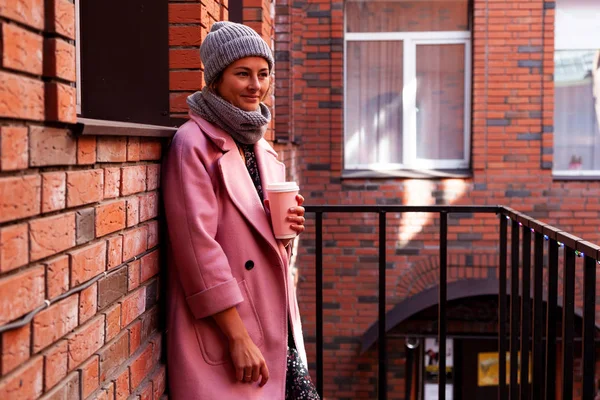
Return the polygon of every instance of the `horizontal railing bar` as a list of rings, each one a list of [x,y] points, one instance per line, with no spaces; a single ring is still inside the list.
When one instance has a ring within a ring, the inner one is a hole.
[[[591,258],[598,260],[600,256],[600,246],[598,246],[590,242],[589,242],[582,240],[577,243],[576,250]]]
[[[583,240],[582,238],[573,235],[563,231],[564,232],[559,232],[557,235],[557,241],[562,243],[566,246],[576,251],[577,243]]]
[[[502,206],[468,206],[454,205],[440,206],[436,205],[424,206],[394,205],[379,206],[343,205],[305,205],[304,207],[306,212],[324,212],[333,213],[356,212],[374,213],[385,212],[426,212],[437,213],[441,212],[456,213],[500,213]]]

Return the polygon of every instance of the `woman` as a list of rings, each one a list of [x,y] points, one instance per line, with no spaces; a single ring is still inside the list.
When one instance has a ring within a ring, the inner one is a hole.
[[[224,400],[261,399],[267,400],[300,399],[319,399],[306,370],[306,358],[296,296],[289,265],[292,240],[275,240],[270,223],[265,188],[268,183],[285,181],[285,166],[276,159],[277,154],[262,137],[270,120],[270,112],[262,102],[270,88],[274,61],[270,48],[255,31],[243,25],[218,21],[200,46],[206,87],[188,98],[191,118],[175,134],[163,167],[163,190],[169,237],[169,268],[167,329],[167,345],[170,397],[174,399]],[[300,234],[304,229],[304,199],[298,194],[298,206],[291,209],[287,218],[293,230]]]

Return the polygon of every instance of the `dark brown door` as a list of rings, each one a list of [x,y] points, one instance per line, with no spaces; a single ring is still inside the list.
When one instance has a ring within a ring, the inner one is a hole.
[[[456,366],[459,371],[457,378],[461,381],[459,387],[460,395],[459,399],[464,400],[488,400],[497,398],[498,394],[498,386],[480,386],[478,377],[479,361],[479,353],[489,353],[498,352],[498,345],[497,340],[479,339],[463,339],[459,347],[460,357],[458,357],[458,365]]]

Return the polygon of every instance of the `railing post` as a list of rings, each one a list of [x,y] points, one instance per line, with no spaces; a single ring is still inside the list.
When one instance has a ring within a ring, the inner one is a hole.
[[[575,280],[575,268],[576,260],[575,249],[565,246],[565,259],[563,277],[563,311],[562,334],[562,371],[563,375],[562,380],[562,400],[568,400],[572,399],[573,391],[573,376],[574,340],[574,302]]]
[[[511,304],[510,323],[510,328],[511,332],[510,337],[510,400],[518,400],[519,396],[518,377],[518,362],[519,340],[519,330],[520,326],[519,313],[520,309],[519,305],[519,245],[520,227],[516,219],[513,219],[511,230],[511,272],[510,277],[511,283],[510,300]]]
[[[498,313],[499,327],[498,335],[499,349],[499,381],[498,400],[506,400],[508,396],[506,381],[506,353],[508,348],[506,323],[507,321],[507,219],[505,215],[500,214],[500,247],[499,252],[500,256],[499,263],[499,309]]]
[[[542,233],[536,231],[534,239],[534,278],[533,331],[533,355],[532,359],[533,375],[532,384],[533,400],[544,400],[544,367],[543,330],[543,276],[544,238]]]
[[[521,341],[520,364],[520,400],[528,400],[530,396],[529,389],[529,363],[531,320],[531,304],[530,293],[531,271],[531,232],[529,228],[524,227],[522,245],[522,275],[521,316]]]
[[[378,313],[379,315],[379,327],[378,331],[379,335],[379,347],[378,351],[379,365],[379,376],[378,380],[379,384],[378,393],[379,400],[383,400],[387,399],[387,357],[386,302],[386,211],[380,211],[379,214],[379,305]]]
[[[557,303],[558,281],[558,242],[552,238],[549,242],[548,261],[548,290],[547,313],[546,343],[547,347],[546,352],[546,377],[545,381],[546,387],[545,391],[546,395],[546,400],[556,400],[556,345],[557,323]]]
[[[322,235],[322,212],[318,211],[316,214],[316,236],[315,240],[316,252],[316,316],[317,354],[316,358],[317,366],[317,391],[322,399],[323,397],[323,261],[322,252],[323,248]]]
[[[596,289],[596,260],[585,254],[584,263],[584,313],[583,329],[583,399],[590,399],[594,398],[595,363],[595,345],[594,341],[595,337]]]
[[[439,347],[438,394],[438,400],[446,400],[446,342],[447,324],[446,311],[447,289],[447,247],[448,215],[446,211],[440,212],[440,270],[439,291],[438,324],[439,328],[438,337]]]

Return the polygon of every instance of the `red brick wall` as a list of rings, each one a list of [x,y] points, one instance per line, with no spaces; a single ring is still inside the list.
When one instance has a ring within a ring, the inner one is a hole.
[[[76,121],[75,56],[75,6],[67,0],[25,0],[0,3],[0,20],[2,39],[0,78],[0,294],[0,325],[19,319],[47,302],[51,303],[22,327],[0,334],[0,399],[57,398],[125,398],[131,395],[159,399],[165,389],[165,368],[161,360],[162,334],[159,329],[159,226],[158,222],[161,140],[148,138],[101,136],[77,136],[72,132]]]
[[[302,187],[310,204],[443,204],[506,205],[593,242],[600,242],[600,233],[597,228],[600,221],[600,181],[557,181],[551,176],[553,107],[554,2],[542,0],[516,1],[475,0],[473,4],[472,55],[473,60],[471,142],[472,177],[463,179],[418,179],[396,178],[351,179],[343,177],[343,72],[344,2],[340,0],[322,1],[301,1],[278,3],[278,10],[285,7],[289,21],[277,34],[289,41],[287,66],[290,73],[290,106],[277,112],[293,129],[294,136],[302,141]],[[325,381],[325,395],[330,399],[373,398],[368,392],[356,392],[353,396],[344,381],[372,391],[375,387],[376,349],[359,356],[358,351],[362,334],[377,318],[377,215],[328,215],[324,221]],[[437,284],[439,222],[435,214],[389,214],[388,218],[387,299],[389,309],[407,297]],[[484,278],[496,275],[498,239],[497,216],[459,215],[449,219],[449,242],[450,279]],[[314,256],[314,222],[308,220],[308,230],[301,242],[298,265],[303,279],[298,285],[310,361],[315,361]],[[577,302],[581,304],[581,261],[578,261]]]

